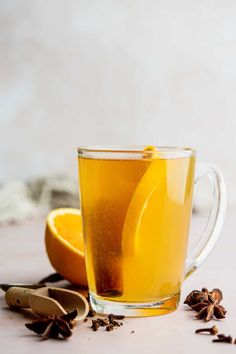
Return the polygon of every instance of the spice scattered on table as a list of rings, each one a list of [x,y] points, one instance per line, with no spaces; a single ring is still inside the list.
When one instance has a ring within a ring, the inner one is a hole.
[[[195,332],[196,334],[200,333],[204,333],[204,332],[209,334],[214,335],[218,334],[218,329],[215,325],[209,328],[201,328],[196,330]]]
[[[213,342],[220,343],[220,342],[223,343],[227,343],[231,344],[233,343],[233,339],[230,335],[226,336],[225,334],[218,334],[217,337],[218,337],[217,339],[213,339]],[[234,344],[236,344],[236,340],[234,340]]]
[[[193,290],[186,298],[183,302],[199,313],[195,317],[198,319],[205,319],[205,321],[209,321],[213,319],[221,319],[225,318],[226,311],[220,303],[223,299],[223,295],[221,290],[216,288],[211,291],[203,287],[201,291],[197,290]],[[211,335],[216,336],[211,342],[217,343],[221,343],[236,344],[236,337],[234,340],[231,335],[218,334],[218,329],[214,324],[212,327],[200,328],[195,331],[196,334],[202,334],[202,333]]]
[[[209,292],[207,288],[202,288],[202,291],[196,290],[192,291],[185,299],[184,303],[191,307],[193,310],[197,311],[196,319],[204,319],[205,321],[209,321],[214,318],[217,319],[221,319],[225,318],[226,311],[224,307],[219,303],[222,301],[223,297],[221,290],[216,288]]]
[[[46,339],[47,338],[51,338],[55,339],[62,338],[61,337],[65,339],[69,338],[72,334],[72,329],[75,327],[76,323],[75,319],[78,313],[77,310],[75,310],[67,314],[60,316],[41,317],[37,319],[30,323],[26,323],[25,326],[30,330],[41,336]]]
[[[92,327],[93,331],[97,331],[99,327],[99,322],[98,324],[97,320],[92,320],[92,324],[91,329]]]
[[[87,315],[87,317],[94,317],[96,314],[96,312],[92,309],[90,309]]]
[[[217,334],[217,338],[213,339],[212,342],[217,343],[223,343],[236,344],[236,339],[233,340],[232,336],[228,335],[227,337],[225,334],[218,334],[218,329],[215,325],[209,328],[201,328],[196,330],[195,333],[198,334],[205,333],[216,336]]]
[[[92,320],[92,324],[91,329],[92,327],[93,331],[97,331],[99,328],[100,327],[105,327],[106,331],[111,331],[115,328],[122,326],[124,324],[121,322],[117,322],[122,320],[126,317],[125,316],[119,315],[110,314],[105,318],[99,318]]]
[[[223,298],[221,290],[216,288],[210,291],[206,288],[202,288],[202,290],[193,290],[186,298],[184,302],[194,310],[197,311],[196,319],[205,319],[205,321],[209,321],[213,319],[221,319],[225,318],[226,311],[222,305],[220,304]],[[26,323],[25,326],[30,330],[41,336],[45,339],[50,338],[57,339],[61,338],[64,339],[69,338],[72,334],[72,329],[76,326],[76,321],[75,319],[78,314],[77,309],[67,314],[59,316],[54,315],[45,317],[39,317],[31,323]],[[105,331],[109,332],[123,325],[122,320],[126,317],[122,315],[109,314],[107,317],[97,317],[97,313],[91,308],[83,322],[85,323],[91,320],[91,329],[96,332],[100,327],[105,329]],[[236,337],[234,340],[231,335],[218,334],[218,329],[214,324],[212,327],[200,328],[195,331],[195,333],[199,334],[203,333],[215,336],[213,340],[214,343],[223,343],[236,344]],[[131,334],[136,333],[132,329]],[[60,278],[55,277],[55,280]]]

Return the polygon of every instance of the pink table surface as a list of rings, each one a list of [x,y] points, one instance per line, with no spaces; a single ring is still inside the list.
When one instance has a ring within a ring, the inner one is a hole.
[[[0,353],[6,354],[11,353],[26,354],[49,353],[79,353],[84,354],[101,353],[105,354],[126,353],[172,353],[226,353],[236,352],[236,345],[220,344],[211,343],[212,337],[194,334],[195,329],[205,326],[204,322],[194,320],[194,312],[188,311],[182,303],[184,298],[191,290],[200,288],[204,286],[211,288],[218,287],[222,289],[224,294],[224,299],[222,303],[228,311],[226,320],[212,322],[208,325],[216,324],[221,332],[232,335],[236,337],[236,287],[235,283],[236,265],[236,223],[235,219],[236,209],[232,206],[228,211],[226,222],[221,238],[212,253],[202,266],[184,283],[182,291],[182,300],[178,310],[171,314],[159,317],[143,318],[133,318],[125,319],[123,327],[108,333],[102,329],[95,333],[89,328],[90,321],[77,326],[72,337],[66,341],[47,340],[43,341],[25,328],[24,323],[30,320],[21,313],[12,311],[7,308],[4,299],[4,294],[0,289]],[[44,247],[44,226],[45,220],[28,221],[20,225],[0,227],[0,282],[36,282],[41,278],[53,272],[46,255]]]

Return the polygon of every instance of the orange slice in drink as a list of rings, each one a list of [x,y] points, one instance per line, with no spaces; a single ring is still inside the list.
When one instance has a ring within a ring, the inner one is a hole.
[[[148,153],[144,154],[144,158],[150,159],[150,165],[138,184],[134,192],[128,208],[124,224],[122,236],[122,250],[124,256],[131,256],[138,253],[141,250],[143,242],[148,242],[146,238],[149,225],[148,225],[150,216],[153,217],[153,209],[150,214],[150,206],[153,207],[153,198],[156,198],[155,203],[155,210],[156,214],[155,217],[158,217],[158,210],[161,206],[161,201],[163,198],[165,191],[165,186],[166,168],[166,163],[165,159],[162,159],[155,148],[149,146],[143,150]]]

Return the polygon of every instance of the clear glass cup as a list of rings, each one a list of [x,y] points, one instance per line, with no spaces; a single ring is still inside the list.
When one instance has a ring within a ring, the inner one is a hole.
[[[226,190],[222,175],[215,166],[208,164],[196,164],[196,152],[189,148],[163,147],[101,147],[97,147],[82,147],[78,149],[79,165],[79,180],[85,251],[86,266],[91,304],[95,311],[102,314],[112,313],[129,316],[148,316],[165,314],[175,310],[178,306],[182,282],[188,276],[203,262],[211,251],[219,236],[224,222],[226,207]],[[194,184],[203,176],[208,176],[213,185],[214,193],[213,204],[207,225],[199,242],[187,257],[187,248],[192,209],[192,200]]]

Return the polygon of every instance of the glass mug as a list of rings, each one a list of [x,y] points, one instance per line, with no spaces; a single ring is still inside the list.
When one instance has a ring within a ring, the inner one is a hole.
[[[216,167],[206,164],[197,164],[195,169],[196,152],[189,148],[161,147],[98,147],[78,148],[80,194],[85,250],[85,257],[91,304],[95,311],[102,314],[112,313],[129,316],[149,316],[165,314],[174,311],[178,306],[182,282],[189,275],[206,259],[219,237],[224,221],[226,209],[226,193],[225,184],[221,174]],[[214,202],[205,230],[187,263],[186,257],[189,229],[192,210],[193,185],[203,176],[208,176],[214,188]]]

